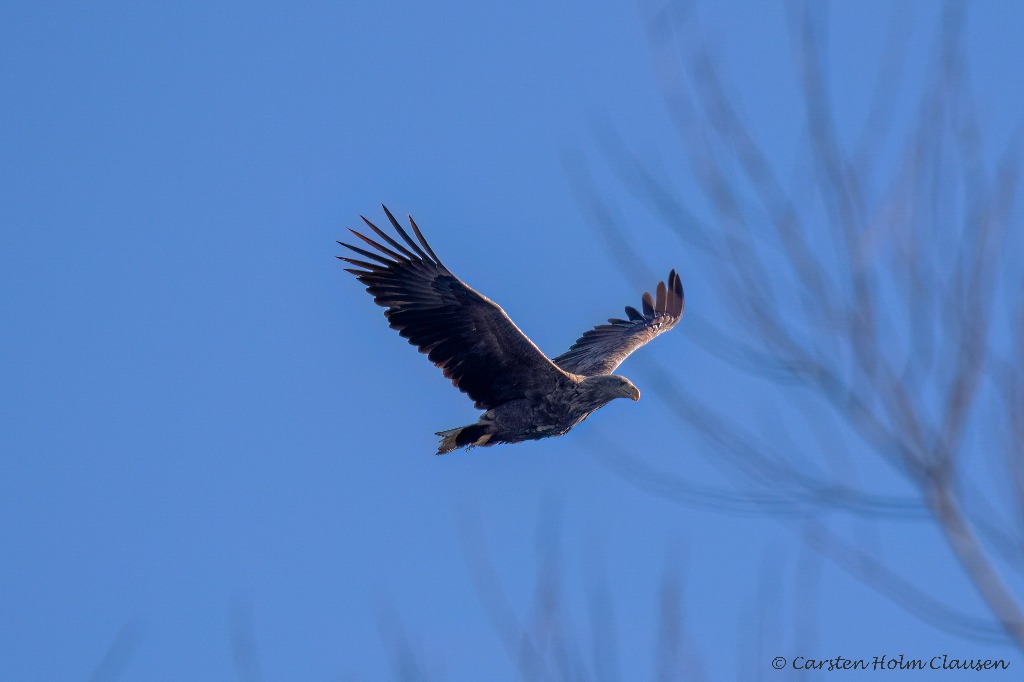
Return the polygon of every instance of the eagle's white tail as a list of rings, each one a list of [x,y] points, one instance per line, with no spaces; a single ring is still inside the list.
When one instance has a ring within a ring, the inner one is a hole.
[[[442,438],[438,447],[437,455],[445,454],[461,447],[472,447],[476,445],[485,445],[490,437],[486,426],[478,423],[435,433]]]

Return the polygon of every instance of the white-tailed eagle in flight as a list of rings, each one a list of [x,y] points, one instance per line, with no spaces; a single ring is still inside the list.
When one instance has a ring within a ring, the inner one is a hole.
[[[641,310],[626,306],[627,320],[614,318],[585,332],[565,353],[549,360],[496,303],[474,290],[449,271],[427,243],[415,222],[409,217],[414,241],[385,206],[385,213],[404,245],[363,217],[363,221],[381,239],[380,243],[354,230],[350,231],[373,250],[369,250],[338,242],[365,259],[337,257],[355,267],[345,269],[363,283],[378,305],[384,307],[389,325],[426,355],[459,390],[467,394],[484,413],[476,423],[436,433],[441,437],[437,455],[462,447],[487,446],[563,435],[616,397],[639,400],[640,392],[627,378],[611,373],[634,351],[677,324],[684,310],[684,294],[678,275],[672,269],[666,282],[658,282],[655,296],[644,292]]]

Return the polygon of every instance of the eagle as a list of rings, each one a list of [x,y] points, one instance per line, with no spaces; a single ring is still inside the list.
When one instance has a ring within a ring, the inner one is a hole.
[[[388,324],[431,360],[456,387],[472,399],[476,408],[484,411],[476,423],[439,432],[438,456],[460,448],[520,442],[564,435],[595,411],[618,397],[639,401],[640,392],[628,378],[612,373],[631,353],[679,323],[684,309],[684,290],[674,268],[666,281],[658,283],[655,296],[643,293],[641,310],[626,306],[627,319],[614,318],[585,332],[566,352],[550,360],[519,328],[499,305],[477,292],[450,271],[433,250],[410,215],[409,221],[414,241],[385,206],[381,206],[402,243],[360,215],[364,223],[381,241],[377,241],[353,229],[348,230],[371,250],[338,241],[361,258],[336,256],[354,268],[343,268],[361,282],[377,304],[383,307]]]

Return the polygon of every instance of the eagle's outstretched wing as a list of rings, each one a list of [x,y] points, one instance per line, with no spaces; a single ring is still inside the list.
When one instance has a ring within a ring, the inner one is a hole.
[[[586,332],[563,354],[553,359],[554,363],[567,372],[588,376],[612,373],[631,353],[677,324],[682,315],[685,301],[681,281],[674,269],[668,276],[668,284],[659,281],[654,299],[649,293],[644,293],[642,300],[642,313],[627,305],[625,309],[629,320],[609,319],[607,324],[599,325]]]
[[[351,230],[354,235],[374,249],[378,253],[338,242],[368,260],[337,257],[359,269],[345,268],[363,283],[376,302],[383,307],[390,325],[438,366],[457,388],[470,396],[478,409],[489,409],[514,399],[548,393],[573,381],[564,371],[555,366],[511,320],[499,306],[471,288],[448,270],[434,253],[410,216],[410,225],[419,243],[411,238],[385,206],[387,217],[404,242],[404,246],[369,221],[362,219],[387,246]]]

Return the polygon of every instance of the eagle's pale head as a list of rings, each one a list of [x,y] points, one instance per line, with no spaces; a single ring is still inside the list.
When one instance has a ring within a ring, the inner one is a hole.
[[[640,393],[636,386],[628,379],[622,376],[612,374],[588,377],[581,385],[590,388],[609,401],[616,398],[629,398],[637,402],[640,397]]]

